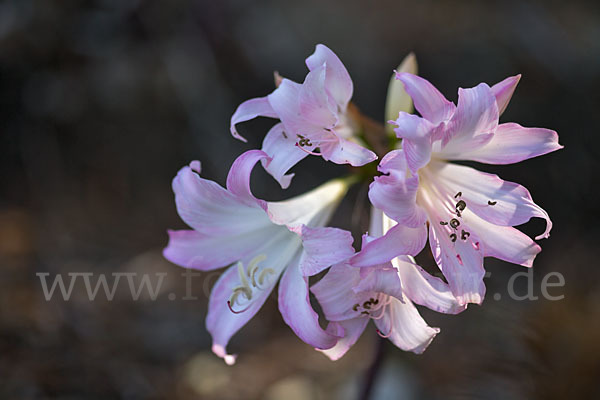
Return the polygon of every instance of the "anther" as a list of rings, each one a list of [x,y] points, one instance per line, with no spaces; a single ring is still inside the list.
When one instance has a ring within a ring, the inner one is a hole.
[[[456,229],[460,224],[459,220],[455,218],[454,218],[450,220],[450,226],[454,229]]]
[[[360,306],[358,303],[356,304],[352,307],[353,311],[356,311],[354,312],[358,311],[358,309]]]
[[[489,200],[488,203],[488,205],[493,206],[497,204],[497,201],[493,201]]]
[[[463,240],[467,240],[467,239],[470,235],[471,234],[467,231],[466,231],[463,229],[461,233],[461,239]]]
[[[450,236],[451,240],[453,243],[456,242],[457,238],[457,235],[454,233],[453,232]]]
[[[459,191],[454,197],[454,198],[458,198],[462,196],[462,192]]]
[[[444,221],[440,221],[439,224],[443,226],[448,225],[448,223]]]
[[[234,304],[237,299],[237,296],[241,293],[245,296],[247,300],[251,300],[252,298],[252,291],[250,287],[246,286],[238,286],[233,289],[232,297],[231,295],[230,301]]]
[[[464,200],[460,200],[456,205],[456,210],[459,211],[464,211],[464,210],[466,207],[466,202]]]
[[[259,286],[263,285],[265,278],[268,274],[275,274],[275,271],[271,268],[266,268],[262,270],[260,274],[259,273],[258,282]]]

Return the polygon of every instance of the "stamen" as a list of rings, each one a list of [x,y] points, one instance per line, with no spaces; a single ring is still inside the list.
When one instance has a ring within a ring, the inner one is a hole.
[[[249,278],[251,278],[253,286],[258,287],[255,278],[256,273],[259,269],[258,264],[266,259],[266,255],[262,254],[257,256],[251,260],[248,266],[247,273]]]
[[[311,155],[321,156],[322,154],[323,153],[319,153],[311,151],[306,149],[302,146],[297,143],[296,142],[296,146],[301,150]]]
[[[460,265],[463,265],[463,262],[461,257],[460,254],[456,254],[458,255],[456,256],[458,260]]]
[[[381,308],[381,311],[379,315],[377,316],[371,316],[371,319],[375,320],[379,320],[379,319],[383,318],[383,317],[385,314],[385,307]]]
[[[260,254],[252,259],[249,263],[249,268],[256,266],[261,262],[265,260],[266,260],[267,256],[264,254]]]
[[[320,156],[323,154],[308,150],[303,147],[310,147],[319,148],[321,144],[328,143],[336,142],[339,140],[337,137],[329,139],[318,140],[318,142],[314,144],[312,143],[310,138],[300,134],[295,135],[301,140],[297,141],[295,145],[305,152],[312,155]],[[329,129],[325,129],[328,131],[335,134],[334,130]]]
[[[388,334],[384,334],[378,329],[376,329],[377,334],[382,338],[389,338],[391,336],[392,330],[390,327],[390,332]]]
[[[229,308],[233,313],[238,314],[247,310],[252,303],[254,289],[264,290],[263,289],[262,285],[267,274],[275,274],[274,270],[270,268],[266,268],[261,271],[258,277],[258,285],[257,283],[256,274],[259,270],[258,264],[266,259],[266,255],[262,254],[255,257],[250,261],[246,270],[245,270],[242,262],[240,260],[237,264],[237,269],[240,285],[233,288],[232,293],[227,303]],[[233,308],[236,304],[240,305],[239,298],[240,294],[243,295],[249,304],[242,310],[234,310]],[[248,279],[251,279],[252,284],[249,283]]]
[[[246,311],[250,308],[251,304],[251,303],[245,308],[241,310],[237,311],[233,309],[230,301],[228,299],[227,304],[231,312],[235,314],[240,314]]]
[[[231,295],[230,301],[231,299],[234,304],[236,299],[237,301],[237,297],[239,293],[243,293],[247,300],[251,300],[252,298],[252,291],[250,287],[246,286],[238,286],[233,289],[232,297]]]
[[[377,327],[377,331],[376,329],[378,335],[383,338],[389,338],[391,335],[393,331],[393,313],[390,313],[389,316],[390,325],[390,329],[388,333],[387,334],[383,334]]]
[[[371,315],[371,319],[377,320],[382,318],[385,314],[387,307],[391,302],[392,301],[391,297],[388,297],[385,302],[384,302],[378,307],[373,311],[380,310],[381,310],[380,314],[377,316],[375,316]],[[375,301],[375,304],[379,303],[379,301],[377,298]]]
[[[237,264],[238,274],[241,283],[244,287],[248,287],[250,286],[246,277],[246,274],[244,270],[243,265],[241,261],[240,260]]]
[[[259,274],[258,281],[259,285],[257,287],[261,289],[263,289],[261,286],[263,285],[265,277],[270,274],[274,275],[275,273],[275,271],[271,268],[266,268]]]
[[[479,249],[479,242],[474,242],[476,243],[472,243],[473,246],[476,251],[480,250]]]
[[[249,293],[246,292],[250,290],[249,288],[241,287],[236,287],[233,292],[230,298],[227,302],[229,308],[234,314],[238,314],[242,313],[248,309],[251,305],[253,303],[249,303],[248,306],[241,310],[237,311],[233,309],[233,305],[236,304],[239,294],[242,293],[245,295],[248,300],[251,300],[251,292]]]

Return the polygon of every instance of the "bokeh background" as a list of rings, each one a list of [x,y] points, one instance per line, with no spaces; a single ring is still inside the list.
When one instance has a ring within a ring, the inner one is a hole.
[[[415,51],[422,74],[454,101],[458,89],[523,73],[518,89],[502,120],[557,130],[565,150],[513,166],[480,168],[525,185],[553,218],[554,228],[535,264],[533,290],[539,297],[541,281],[546,273],[559,272],[565,276],[565,288],[553,288],[551,294],[564,296],[563,300],[516,301],[507,295],[507,281],[522,268],[488,258],[488,297],[481,307],[473,306],[459,316],[445,316],[422,310],[427,321],[443,330],[423,356],[415,356],[386,345],[373,399],[537,399],[600,398],[600,271],[598,263],[598,163],[600,140],[600,3],[593,1],[367,1],[363,0],[245,1],[145,1],[7,0],[0,3],[0,395],[4,399],[355,399],[378,342],[372,328],[346,357],[335,364],[299,341],[282,321],[273,298],[234,339],[229,347],[240,355],[238,364],[229,368],[210,353],[210,338],[205,329],[206,292],[216,275],[206,274],[194,279],[195,301],[181,301],[186,287],[179,268],[161,258],[168,228],[184,228],[175,211],[170,181],[180,167],[197,158],[203,162],[203,175],[223,184],[229,167],[239,153],[258,146],[271,121],[253,121],[240,127],[250,143],[236,142],[228,132],[229,117],[241,101],[269,93],[273,88],[273,70],[300,82],[305,74],[304,60],[319,42],[330,46],[347,66],[355,84],[354,103],[371,118],[382,121],[386,90],[391,73],[408,52]],[[133,301],[124,280],[112,300],[89,301],[82,284],[76,285],[71,300],[45,301],[37,272],[54,274],[73,272],[167,274],[158,297]],[[297,166],[294,185],[285,193],[259,168],[253,175],[256,194],[274,200],[298,194],[346,171],[312,156]],[[359,234],[364,227],[364,187],[355,187],[331,223]],[[543,231],[543,222],[534,220],[523,228],[530,236]],[[516,292],[525,293],[528,282],[520,278]]]

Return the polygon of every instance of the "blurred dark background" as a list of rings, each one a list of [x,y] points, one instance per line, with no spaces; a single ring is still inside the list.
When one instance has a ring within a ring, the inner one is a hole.
[[[533,288],[540,301],[516,301],[507,295],[507,281],[523,268],[488,258],[488,296],[484,305],[451,317],[422,310],[427,321],[443,330],[423,356],[409,355],[389,345],[374,397],[380,399],[537,399],[600,398],[600,271],[598,267],[598,171],[600,111],[600,3],[593,1],[353,1],[143,1],[8,0],[0,3],[0,394],[2,399],[256,399],[352,399],[373,356],[376,336],[371,328],[345,358],[334,364],[298,340],[282,321],[273,298],[233,340],[230,349],[240,354],[237,366],[227,367],[210,353],[210,338],[204,327],[207,287],[216,277],[208,273],[194,280],[195,301],[179,300],[186,291],[181,269],[165,261],[160,254],[167,241],[166,228],[184,228],[176,213],[170,183],[179,168],[195,158],[203,162],[203,175],[223,184],[231,162],[244,150],[258,147],[271,122],[263,119],[240,126],[249,143],[236,142],[228,132],[229,117],[241,101],[269,93],[273,88],[273,70],[300,82],[305,74],[304,60],[320,42],[337,52],[355,81],[354,102],[370,117],[382,121],[387,85],[392,71],[410,50],[416,53],[421,73],[454,101],[458,86],[469,87],[482,81],[492,84],[512,74],[524,74],[514,97],[502,120],[555,129],[565,150],[516,165],[480,168],[525,185],[553,218],[554,228],[535,264]],[[168,273],[156,301],[146,297],[134,302],[124,280],[112,300],[89,301],[81,284],[76,285],[70,301],[44,299],[38,272],[54,274],[73,272],[114,273]],[[345,171],[313,157],[299,164],[293,186],[285,193],[261,170],[254,173],[256,193],[272,201],[297,194]],[[364,210],[364,189],[354,188],[332,223],[358,233],[365,228],[348,225],[350,212]],[[541,279],[550,272],[561,272],[567,284],[550,292],[564,297],[560,302],[541,299]],[[532,236],[544,230],[542,221],[532,221],[523,229]],[[524,294],[528,284],[521,278],[516,291]]]

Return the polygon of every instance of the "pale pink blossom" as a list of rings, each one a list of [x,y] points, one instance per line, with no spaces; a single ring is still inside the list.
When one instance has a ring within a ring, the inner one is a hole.
[[[378,168],[384,175],[376,178],[370,187],[369,196],[372,203],[401,225],[421,230],[421,235],[428,225],[430,246],[437,264],[447,279],[454,294],[462,304],[482,302],[485,292],[483,258],[489,256],[528,267],[541,249],[534,241],[513,227],[524,223],[533,217],[546,219],[546,230],[535,239],[548,237],[552,225],[548,214],[533,201],[527,189],[515,183],[504,181],[495,175],[480,172],[472,168],[447,162],[453,160],[468,160],[491,164],[511,164],[560,149],[556,132],[541,128],[526,128],[514,123],[498,123],[499,116],[505,109],[521,76],[510,77],[491,87],[484,83],[469,89],[459,89],[459,98],[456,106],[445,98],[436,88],[423,78],[407,73],[400,73],[396,76],[404,85],[421,117],[403,112],[394,122],[396,135],[402,139],[402,149],[391,151],[381,161]],[[403,249],[395,249],[393,235],[388,234],[379,244],[390,255],[402,254]]]
[[[281,121],[272,127],[264,139],[262,148],[272,159],[268,165],[263,164],[268,172],[286,189],[289,185],[293,174],[287,174],[290,168],[311,153],[321,156],[326,160],[339,164],[349,164],[353,166],[361,166],[377,159],[376,155],[356,142],[353,136],[355,128],[347,113],[348,105],[353,92],[353,84],[347,70],[337,56],[326,46],[318,44],[314,53],[305,60],[309,71],[302,85],[284,78],[272,93],[265,97],[251,99],[241,104],[231,118],[231,133],[238,139],[246,141],[237,131],[235,125],[260,116],[274,118]]]
[[[263,160],[268,164],[271,159],[261,150],[251,150],[238,157],[229,171],[226,188],[200,176],[200,163],[196,161],[181,169],[173,181],[177,211],[183,220],[192,230],[169,231],[170,241],[163,254],[167,259],[180,266],[206,271],[230,265],[215,284],[211,292],[206,325],[213,338],[213,351],[231,365],[236,357],[226,353],[226,346],[232,336],[256,314],[279,280],[279,308],[285,321],[302,340],[316,348],[327,349],[335,345],[338,337],[320,328],[317,315],[310,305],[308,287],[308,277],[351,256],[354,252],[350,233],[339,229],[323,227],[347,190],[347,182],[340,180],[331,181],[305,194],[283,202],[269,202],[255,198],[250,189],[249,182],[251,172],[256,163]]]
[[[414,262],[411,257],[401,256],[386,262],[379,262],[378,248],[371,245],[396,224],[379,210],[373,209],[369,234],[363,237],[363,248],[354,258],[360,258],[362,268],[353,267],[351,262],[343,262],[332,267],[324,278],[311,287],[329,323],[328,331],[341,337],[333,348],[322,350],[331,360],[336,360],[343,356],[361,335],[369,321],[373,320],[380,335],[388,339],[401,349],[418,353],[422,353],[440,330],[428,326],[419,313],[414,303],[425,306],[439,312],[455,314],[464,310],[465,306],[458,303],[447,284],[440,279],[430,275]]]

